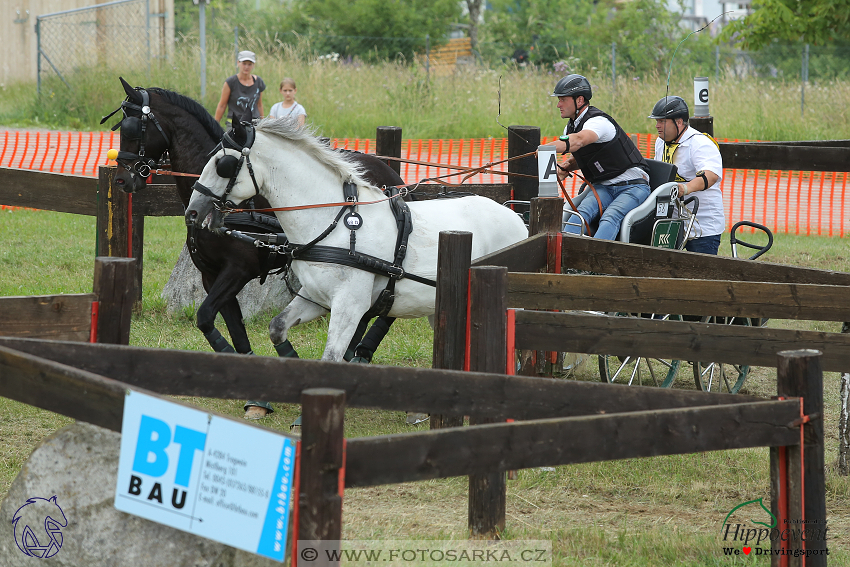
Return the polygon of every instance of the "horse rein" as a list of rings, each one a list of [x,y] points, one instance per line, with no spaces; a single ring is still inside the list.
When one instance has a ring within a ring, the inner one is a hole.
[[[557,167],[566,172],[568,176],[576,176],[589,186],[596,199],[600,213],[600,219],[604,209],[602,205],[601,200],[593,184],[581,175],[577,173],[568,171],[567,169],[557,163]],[[556,178],[563,194],[572,208],[576,213],[578,212],[577,208],[568,194],[566,190],[562,179],[556,175]],[[593,232],[588,222],[586,224],[589,236],[593,237]]]
[[[417,165],[421,165],[447,169],[456,169],[460,171],[435,177],[422,179],[419,183],[426,181],[439,181],[445,178],[460,175],[464,175],[463,179],[457,184],[448,183],[443,181],[442,183],[451,187],[462,187],[464,182],[475,175],[486,173],[490,174],[507,175],[537,179],[539,176],[527,174],[506,172],[488,169],[492,166],[538,154],[534,151],[528,153],[494,162],[489,162],[477,168],[440,164],[389,156],[374,156],[379,159],[395,161]]]

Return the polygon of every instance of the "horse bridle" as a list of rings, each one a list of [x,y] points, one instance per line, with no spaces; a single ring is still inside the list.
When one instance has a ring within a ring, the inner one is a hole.
[[[148,121],[152,121],[166,142],[166,146],[170,148],[170,140],[164,131],[159,122],[151,110],[149,103],[150,96],[145,89],[141,87],[134,88],[142,97],[142,104],[138,105],[130,101],[129,95],[118,108],[100,120],[101,125],[120,110],[124,115],[123,119],[112,127],[112,132],[120,128],[130,140],[139,140],[139,150],[137,154],[130,152],[118,151],[117,162],[126,162],[127,169],[131,169],[144,178],[149,177],[152,169],[157,166],[156,160],[147,157],[145,153],[145,135]],[[141,118],[127,115],[127,109],[140,112]]]
[[[211,198],[216,209],[220,211],[226,211],[236,205],[227,199],[236,183],[239,174],[244,164],[246,163],[256,194],[260,193],[250,158],[250,151],[255,138],[255,131],[253,125],[249,123],[243,123],[247,134],[245,144],[238,144],[231,135],[232,130],[225,133],[220,143],[208,154],[208,158],[213,156],[220,150],[226,154],[216,161],[216,172],[219,177],[229,180],[223,195],[219,196],[214,194],[209,188],[203,185],[198,180],[193,186],[193,190]],[[239,157],[227,153],[227,149],[232,149],[239,152]]]

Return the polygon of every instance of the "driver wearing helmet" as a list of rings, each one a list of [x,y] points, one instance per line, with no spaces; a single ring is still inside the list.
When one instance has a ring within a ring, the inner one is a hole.
[[[684,100],[677,96],[666,96],[657,102],[649,118],[655,119],[658,136],[655,145],[655,159],[676,165],[680,196],[698,192],[699,204],[695,222],[685,247],[689,251],[716,255],[719,249],[721,233],[725,230],[725,218],[722,193],[720,186],[723,170],[722,161],[717,142],[711,137],[689,127],[689,109]]]
[[[588,104],[592,94],[590,83],[582,75],[572,74],[559,80],[551,96],[559,97],[557,106],[561,113],[561,117],[570,119],[563,134],[555,144],[556,150],[562,154],[571,154],[558,173],[562,179],[569,171],[580,169],[584,179],[592,185],[598,198],[585,198],[578,207],[578,211],[587,224],[599,218],[599,224],[594,236],[600,239],[614,240],[617,236],[624,216],[644,201],[650,195],[648,165],[633,142],[612,117]],[[578,217],[566,207],[563,220],[571,220],[572,224],[566,225],[564,231],[576,234],[583,232]]]

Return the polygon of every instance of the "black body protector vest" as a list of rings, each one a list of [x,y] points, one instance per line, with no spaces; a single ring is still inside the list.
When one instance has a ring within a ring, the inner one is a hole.
[[[639,167],[648,174],[648,165],[638,149],[632,141],[613,118],[593,106],[589,106],[578,126],[571,120],[568,125],[567,134],[580,132],[589,118],[600,116],[606,118],[614,125],[616,132],[614,139],[604,143],[592,143],[571,153],[585,178],[592,183],[599,182],[603,184],[605,180],[613,179],[633,167]]]

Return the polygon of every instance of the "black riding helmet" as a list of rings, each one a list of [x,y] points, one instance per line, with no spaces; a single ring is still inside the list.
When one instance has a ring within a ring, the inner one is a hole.
[[[689,118],[689,110],[685,101],[680,96],[665,96],[656,103],[651,114],[648,118],[653,119],[672,119],[681,118],[687,122]]]
[[[651,119],[673,119],[676,130],[676,137],[670,141],[665,140],[665,144],[670,145],[680,138],[683,132],[688,128],[689,110],[685,101],[680,96],[666,96],[657,102],[653,109],[652,114],[648,117]],[[674,122],[677,117],[683,119],[684,125],[680,132],[678,123]]]
[[[578,96],[584,96],[586,101],[590,100],[592,96],[591,86],[589,82],[584,76],[576,74],[571,74],[558,81],[553,92],[550,96],[569,96],[574,98]]]

